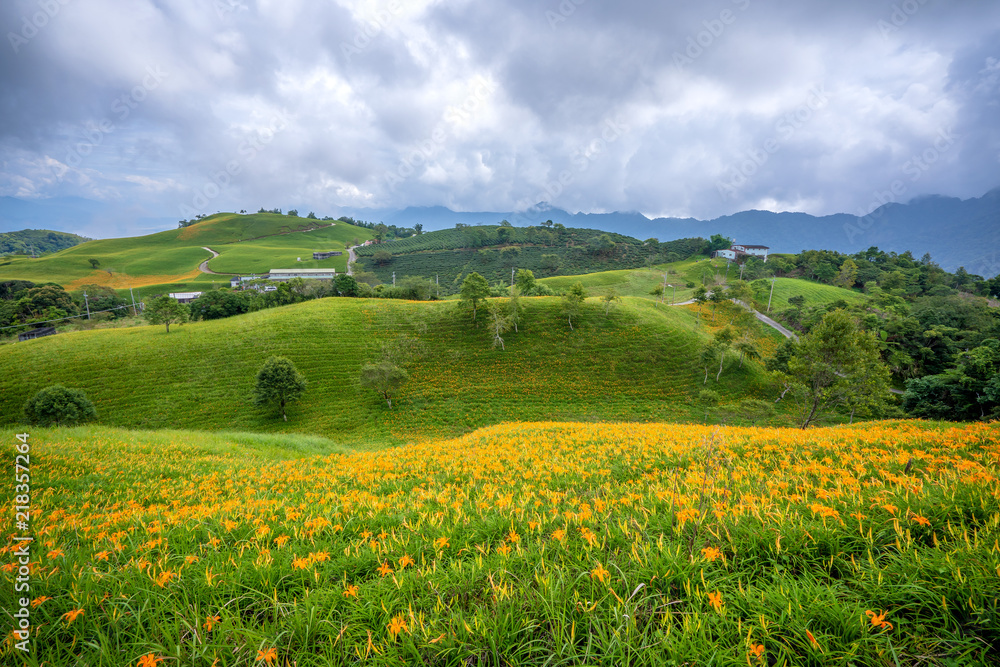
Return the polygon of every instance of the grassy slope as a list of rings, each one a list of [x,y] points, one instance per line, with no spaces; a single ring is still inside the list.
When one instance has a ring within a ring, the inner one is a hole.
[[[0,348],[0,413],[5,424],[15,420],[24,401],[40,388],[58,382],[84,389],[97,405],[102,423],[133,428],[230,429],[313,433],[343,441],[363,439],[376,432],[404,438],[422,435],[460,433],[478,426],[512,420],[665,420],[698,418],[689,400],[703,385],[694,360],[704,335],[688,308],[659,309],[647,300],[629,299],[605,316],[594,298],[572,332],[560,314],[558,298],[526,299],[527,312],[520,333],[506,334],[507,351],[492,350],[486,328],[475,329],[455,303],[416,303],[380,300],[324,299],[227,319],[172,327],[169,335],[159,326],[76,332]],[[411,378],[392,411],[356,381],[360,366],[373,357],[375,342],[403,333],[424,341],[430,354],[411,368]],[[256,370],[272,353],[288,356],[311,382],[302,402],[291,407],[289,424],[276,420],[272,410],[254,407],[249,400]],[[727,396],[762,393],[763,379],[758,366],[726,371],[718,388]]]
[[[316,240],[322,240],[324,247],[331,242],[354,238],[371,238],[368,230],[337,222],[336,231],[308,232],[321,235],[318,239],[304,235],[289,233],[329,226],[329,222],[271,214],[244,215],[225,213],[208,217],[188,227],[139,237],[94,240],[39,259],[15,258],[0,268],[0,280],[17,278],[41,282],[56,282],[70,288],[89,282],[127,289],[128,285],[139,286],[207,282],[197,268],[201,262],[212,257],[202,246],[210,247],[224,256],[234,252],[235,261],[225,265],[234,272],[243,272],[241,258],[254,263],[247,271],[276,268],[268,258],[275,252],[278,262],[308,253],[310,258]],[[90,267],[89,258],[97,258],[101,265],[96,271]],[[269,237],[273,240],[250,241],[260,237]],[[249,251],[243,249],[244,244],[249,244]],[[109,268],[115,275],[107,274]]]
[[[826,305],[842,299],[850,303],[862,302],[866,297],[861,293],[856,291],[795,278],[777,278],[774,285],[774,292],[771,307],[772,311],[788,309],[788,298],[800,295],[806,297],[805,306],[817,306]],[[767,293],[757,296],[763,308],[767,303]]]
[[[333,225],[302,233],[280,235],[252,241],[212,248],[221,255],[209,262],[209,268],[215,271],[229,273],[262,273],[274,268],[334,268],[339,272],[346,272],[347,264],[346,248],[354,239],[365,240],[372,236],[369,230],[339,222]],[[317,251],[338,251],[344,251],[344,255],[320,261],[312,261],[312,252]],[[296,260],[300,257],[304,258],[301,263]]]

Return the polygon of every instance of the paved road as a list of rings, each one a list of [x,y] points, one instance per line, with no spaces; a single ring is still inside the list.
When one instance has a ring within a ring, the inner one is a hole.
[[[352,264],[356,261],[357,258],[354,249],[356,246],[351,247],[347,248],[348,252],[347,273],[349,276],[353,274]]]
[[[206,260],[199,265],[200,271],[207,274],[218,275],[231,275],[229,274],[220,274],[209,269],[208,266],[208,262],[218,256],[220,254],[207,247],[202,248],[206,250],[212,254],[212,257]]]

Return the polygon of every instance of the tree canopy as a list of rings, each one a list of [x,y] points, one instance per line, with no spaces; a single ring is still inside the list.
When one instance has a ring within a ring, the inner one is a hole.
[[[287,404],[299,398],[306,389],[307,381],[290,360],[284,357],[274,356],[268,358],[257,374],[254,396],[254,403],[258,405],[274,404],[278,406],[284,421],[288,421],[286,410]]]

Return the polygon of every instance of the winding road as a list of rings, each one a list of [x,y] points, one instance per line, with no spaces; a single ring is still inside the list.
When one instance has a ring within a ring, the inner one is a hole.
[[[200,271],[207,274],[218,275],[230,275],[228,274],[220,274],[209,269],[208,266],[208,262],[220,255],[210,248],[206,247],[202,247],[213,255],[207,260],[203,261],[199,266]]]
[[[349,276],[353,275],[353,270],[352,265],[357,259],[354,249],[358,246],[353,246],[348,248],[347,247],[348,254],[347,269],[346,274]]]

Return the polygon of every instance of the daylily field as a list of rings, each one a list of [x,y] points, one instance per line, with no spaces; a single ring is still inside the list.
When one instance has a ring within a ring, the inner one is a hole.
[[[912,422],[888,422],[804,431],[653,424],[502,423],[452,440],[434,440],[388,449],[318,455],[314,450],[227,443],[223,437],[196,433],[153,434],[98,427],[31,431],[31,655],[22,655],[9,635],[0,655],[3,664],[58,665],[552,665],[980,665],[1000,663],[1000,427],[983,424],[949,426]],[[12,531],[4,546],[1,607],[14,609],[15,548]],[[3,517],[14,517],[13,485],[5,485]]]

